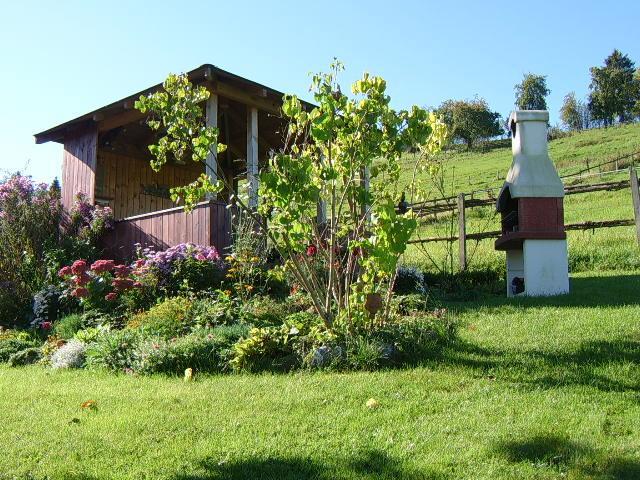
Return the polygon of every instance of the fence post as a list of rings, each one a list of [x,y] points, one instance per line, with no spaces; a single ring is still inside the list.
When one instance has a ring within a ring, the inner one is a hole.
[[[467,269],[467,260],[466,237],[465,203],[465,193],[458,193],[457,203],[459,218],[458,226],[459,230],[459,259],[460,267],[463,271]]]
[[[629,168],[630,174],[630,185],[631,189],[634,212],[634,216],[636,228],[636,233],[637,241],[640,245],[640,194],[638,178],[634,165]]]

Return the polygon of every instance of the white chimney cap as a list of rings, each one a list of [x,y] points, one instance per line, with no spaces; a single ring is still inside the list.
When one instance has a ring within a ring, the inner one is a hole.
[[[512,134],[512,147],[513,161],[500,194],[500,198],[508,188],[511,198],[552,197],[560,198],[564,196],[564,188],[561,180],[548,154],[547,135],[547,123],[549,119],[548,111],[543,110],[513,111],[509,118],[509,123]]]
[[[519,110],[511,112],[509,119],[509,123],[514,122],[519,123],[517,122],[535,121],[548,123],[549,119],[549,112],[546,110]]]

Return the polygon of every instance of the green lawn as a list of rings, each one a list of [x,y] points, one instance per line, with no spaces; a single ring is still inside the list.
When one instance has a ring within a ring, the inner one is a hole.
[[[0,478],[95,479],[118,478],[143,479],[398,479],[640,479],[640,274],[619,273],[582,274],[572,279],[573,294],[566,297],[509,301],[501,297],[487,297],[483,302],[450,304],[460,320],[460,341],[420,368],[372,373],[217,376],[186,383],[179,379],[101,375],[87,371],[55,372],[39,367],[0,370]],[[89,399],[97,401],[97,411],[82,411],[80,404]],[[380,402],[379,408],[371,411],[364,404],[372,396]]]

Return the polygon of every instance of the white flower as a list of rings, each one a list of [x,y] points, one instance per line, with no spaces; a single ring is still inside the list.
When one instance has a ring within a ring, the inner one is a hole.
[[[51,367],[55,369],[66,368],[81,368],[84,364],[85,358],[86,344],[83,342],[76,339],[73,339],[58,349],[51,357]]]

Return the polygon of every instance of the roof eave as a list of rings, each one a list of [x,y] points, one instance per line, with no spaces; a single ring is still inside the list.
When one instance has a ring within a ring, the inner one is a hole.
[[[106,113],[110,115],[121,113],[127,109],[133,108],[133,103],[143,95],[147,95],[161,89],[163,84],[160,83],[143,90],[68,121],[38,133],[34,135],[36,144],[46,143],[52,141],[60,143],[64,143],[64,138],[66,133],[79,127],[85,126],[90,123],[98,123],[98,117],[104,117]],[[284,94],[279,91],[219,68],[211,64],[204,64],[199,67],[187,73],[189,77],[190,81],[197,83],[205,80],[214,80],[217,78],[225,78],[246,84],[254,88],[263,90],[267,93],[281,98]],[[309,108],[313,108],[315,106],[307,102],[302,103]]]

